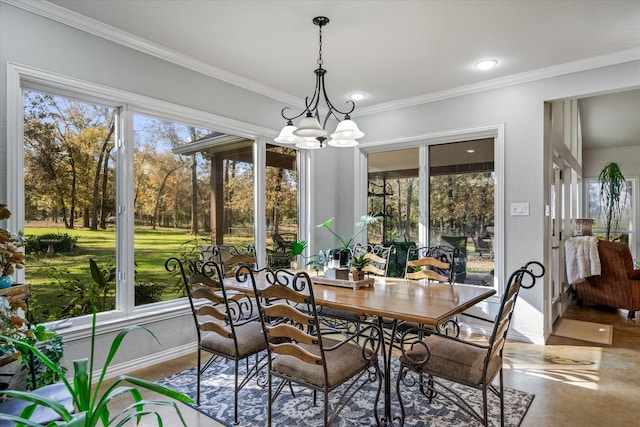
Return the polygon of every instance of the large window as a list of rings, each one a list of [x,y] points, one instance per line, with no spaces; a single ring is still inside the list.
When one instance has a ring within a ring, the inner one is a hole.
[[[96,310],[100,312],[115,309],[115,285],[111,272],[115,265],[115,189],[115,159],[116,121],[119,108],[80,101],[43,92],[23,90],[24,116],[24,186],[25,190],[24,223],[27,255],[26,282],[32,284],[34,296],[31,309],[39,322],[89,314]],[[90,265],[92,261],[105,274],[106,284],[92,280]]]
[[[209,218],[210,211],[209,207],[210,193],[209,189],[210,173],[209,162],[199,153],[183,156],[172,153],[174,148],[200,140],[216,133],[194,126],[134,113],[133,119],[134,151],[133,201],[134,208],[135,304],[142,305],[183,296],[183,291],[175,279],[164,270],[164,261],[173,256],[192,256],[200,244],[209,242],[210,223]]]
[[[34,291],[32,310],[37,322],[73,319],[56,325],[86,325],[95,309],[100,319],[122,318],[123,322],[133,322],[131,315],[163,316],[183,306],[183,291],[176,278],[165,271],[164,262],[170,256],[193,256],[201,244],[259,244],[258,252],[264,253],[266,236],[255,237],[253,230],[265,223],[268,234],[275,230],[297,232],[298,187],[297,150],[256,141],[214,129],[238,129],[238,122],[122,91],[100,87],[20,67],[12,67],[8,96],[22,102],[22,113],[11,113],[9,135],[23,136],[23,144],[9,144],[8,153],[16,161],[9,164],[8,205],[13,214],[9,226],[26,234],[28,255],[26,268],[17,273],[17,281],[31,283]],[[247,124],[246,135],[260,135],[259,129]],[[265,188],[266,195],[255,197],[256,188]],[[256,209],[269,215],[256,220]],[[259,176],[267,176],[270,181],[266,188]],[[255,158],[266,159],[266,164],[255,164]]]

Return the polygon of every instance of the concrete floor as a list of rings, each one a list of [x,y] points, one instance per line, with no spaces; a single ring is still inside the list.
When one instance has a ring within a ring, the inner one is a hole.
[[[626,319],[626,310],[609,310],[591,306],[577,307],[572,305],[565,314],[567,318],[614,325],[613,345],[603,345],[552,336],[545,346],[512,341],[507,343],[505,350],[505,386],[536,394],[521,427],[559,427],[637,425],[635,412],[640,406],[640,394],[638,386],[640,375],[640,314],[633,320]],[[169,363],[132,372],[134,376],[155,380],[191,367],[195,366],[195,355],[178,358]],[[185,405],[179,405],[189,427],[216,426],[221,425]],[[165,425],[180,426],[179,421],[171,411],[164,417]],[[140,424],[146,426],[156,426],[155,422],[150,418]]]

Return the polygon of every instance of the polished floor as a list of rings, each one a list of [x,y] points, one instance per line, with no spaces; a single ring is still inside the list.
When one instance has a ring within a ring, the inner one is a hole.
[[[545,346],[512,341],[507,344],[505,350],[505,385],[535,394],[535,398],[521,426],[526,427],[569,427],[637,425],[637,411],[640,406],[640,312],[634,320],[626,319],[626,310],[612,310],[590,306],[577,307],[572,305],[563,316],[567,318],[614,325],[613,345],[603,345],[552,336]],[[169,363],[136,371],[132,375],[155,380],[191,367],[195,365],[195,355],[178,358]],[[188,427],[196,427],[221,425],[186,406],[180,405]],[[179,421],[171,411],[165,415],[165,426],[180,426]],[[147,426],[156,425],[155,421],[150,418],[140,424]]]

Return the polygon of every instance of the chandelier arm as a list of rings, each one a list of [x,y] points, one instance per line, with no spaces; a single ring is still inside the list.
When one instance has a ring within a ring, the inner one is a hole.
[[[354,101],[350,100],[346,101],[347,104],[351,103],[351,108],[347,111],[342,111],[335,107],[331,102],[326,91],[326,87],[324,81],[324,75],[321,76],[321,81],[320,85],[325,102],[329,109],[329,114],[333,115],[339,122],[340,120],[333,113],[334,111],[342,115],[347,119],[350,114],[355,110],[355,105]]]
[[[281,112],[281,116],[286,120],[288,121],[292,121],[300,117],[304,114],[305,114],[307,110],[306,109],[301,112],[300,114],[293,116],[289,117],[285,115],[285,110],[288,110],[292,108],[288,107],[284,107]]]

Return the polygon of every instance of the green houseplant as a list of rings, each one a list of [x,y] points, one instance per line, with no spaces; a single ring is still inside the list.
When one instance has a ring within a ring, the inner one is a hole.
[[[23,400],[30,403],[19,416],[0,413],[0,420],[7,420],[26,426],[39,427],[40,425],[29,420],[37,404],[49,408],[58,414],[62,420],[50,424],[51,426],[66,427],[123,426],[130,420],[134,419],[139,422],[140,418],[146,415],[154,415],[159,426],[163,425],[161,415],[152,409],[147,409],[148,406],[172,406],[178,414],[183,426],[187,426],[179,409],[173,400],[144,400],[140,389],[145,389],[184,403],[194,403],[189,397],[174,390],[146,380],[124,375],[118,377],[113,383],[103,391],[102,384],[108,368],[126,335],[139,326],[129,326],[118,333],[112,343],[103,368],[95,385],[93,384],[96,320],[95,311],[93,315],[90,357],[73,361],[74,375],[72,381],[67,380],[64,375],[60,375],[65,386],[71,395],[75,409],[75,413],[70,413],[65,407],[54,400],[29,392],[9,390],[2,392],[10,397]],[[53,362],[37,348],[23,342],[7,337],[1,337],[26,351],[30,351],[53,371],[60,370]],[[109,405],[116,397],[129,394],[134,402],[115,413],[110,412]],[[155,335],[147,329],[142,328],[156,340]]]
[[[25,260],[24,254],[21,250],[24,239],[19,235],[10,231],[5,228],[0,228],[0,288],[10,287],[13,282],[12,276],[15,270],[23,268]],[[0,204],[0,220],[6,220],[12,215],[6,205]]]
[[[326,229],[337,238],[340,243],[340,248],[337,248],[340,253],[340,265],[346,265],[350,254],[351,248],[357,236],[366,230],[369,225],[377,223],[381,218],[368,215],[362,215],[359,221],[355,223],[355,227],[360,228],[350,237],[341,236],[331,229],[331,225],[334,219],[334,217],[320,224],[316,225],[316,228],[324,228]]]
[[[296,240],[291,242],[290,246],[291,250],[287,254],[291,263],[296,262],[296,266],[297,268],[297,264],[296,260],[298,256],[302,255],[308,244],[307,241],[298,241]]]
[[[599,194],[601,202],[601,212],[604,216],[604,220],[606,233],[606,241],[610,240],[610,234],[612,229],[617,229],[623,209],[627,201],[627,184],[624,176],[616,163],[611,162],[606,164],[599,174],[598,181],[600,185],[600,189]]]
[[[366,257],[366,253],[361,255],[352,257],[351,262],[351,266],[353,270],[352,273],[353,278],[355,281],[364,280],[364,272],[361,270],[370,263],[370,259]]]

